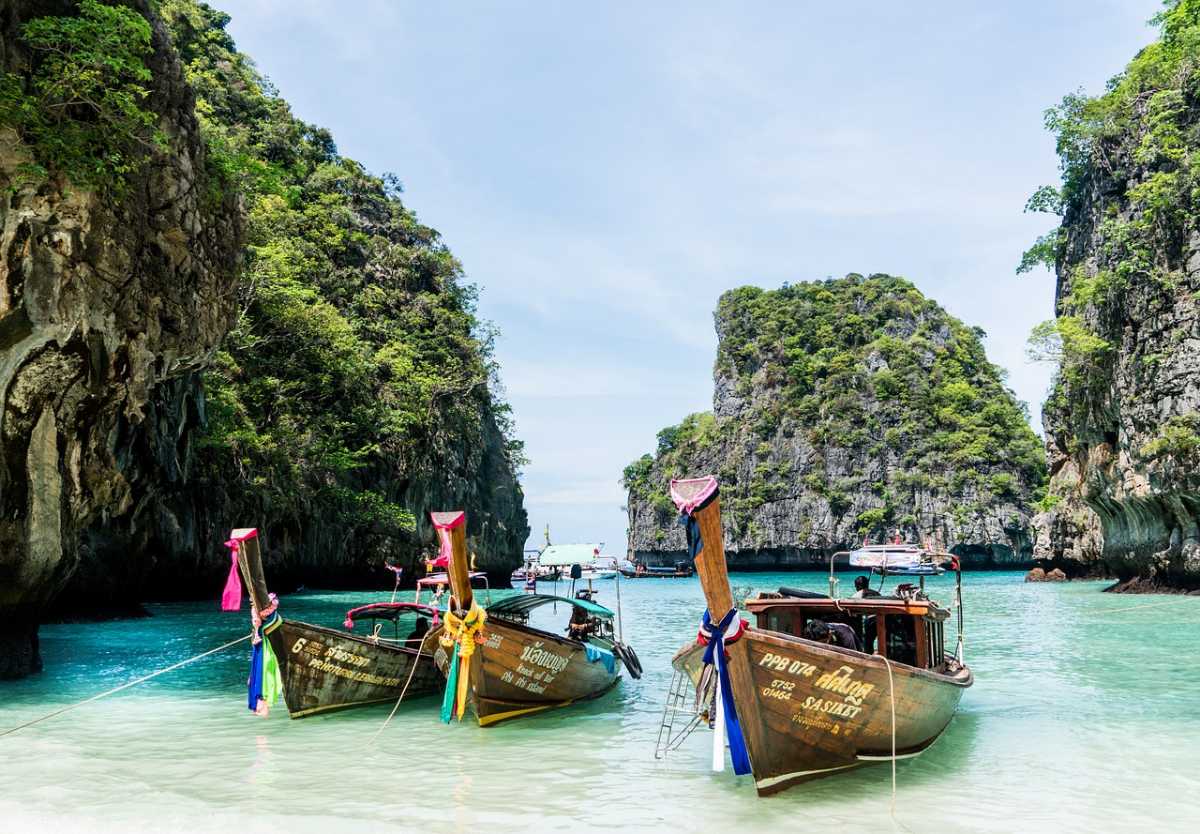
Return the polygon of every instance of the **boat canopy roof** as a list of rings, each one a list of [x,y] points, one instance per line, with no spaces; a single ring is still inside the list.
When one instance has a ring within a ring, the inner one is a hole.
[[[404,615],[414,613],[420,615],[432,616],[439,612],[433,606],[404,602],[397,602],[391,603],[381,602],[360,606],[348,611],[346,617],[347,627],[351,627],[355,619],[369,618],[395,621]]]
[[[600,544],[579,543],[575,544],[549,545],[542,552],[538,560],[539,564],[543,566],[565,566],[578,564],[587,566],[593,564],[600,552]]]
[[[610,619],[615,615],[611,610],[590,601],[542,594],[523,594],[508,597],[487,607],[487,613],[524,615],[537,608],[556,602],[581,608],[589,613],[602,618]]]
[[[846,613],[867,615],[900,613],[943,620],[949,616],[949,611],[928,599],[907,599],[896,597],[878,597],[833,599],[823,595],[796,597],[786,594],[766,592],[745,600],[745,608],[756,614],[773,608],[794,609],[825,613]]]

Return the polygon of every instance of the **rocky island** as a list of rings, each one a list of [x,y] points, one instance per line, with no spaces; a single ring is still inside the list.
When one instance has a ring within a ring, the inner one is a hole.
[[[714,318],[719,342],[714,371],[713,411],[693,415],[658,433],[657,450],[626,467],[623,482],[628,491],[629,549],[634,557],[655,565],[686,557],[684,534],[665,489],[670,478],[715,473],[720,477],[726,526],[725,547],[731,569],[827,568],[830,554],[863,541],[897,534],[955,550],[971,566],[1019,566],[1032,562],[1036,505],[1044,492],[1045,466],[1039,441],[1028,425],[1025,409],[1004,385],[1002,373],[984,354],[981,331],[965,326],[901,277],[851,274],[842,279],[793,284],[773,291],[746,286],[723,294]]]

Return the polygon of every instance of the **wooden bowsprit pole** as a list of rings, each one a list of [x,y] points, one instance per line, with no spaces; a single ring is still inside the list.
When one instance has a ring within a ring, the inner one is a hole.
[[[431,518],[440,537],[449,537],[449,563],[447,568],[452,594],[450,605],[461,615],[470,609],[473,598],[465,540],[465,512],[461,511],[431,513]]]
[[[447,684],[443,699],[441,718],[447,724],[456,716],[461,720],[466,710],[473,691],[472,681],[478,668],[476,646],[486,622],[486,612],[474,604],[465,543],[465,513],[461,511],[448,512],[436,512],[429,514],[441,543],[440,562],[444,556],[451,587],[451,594],[440,643],[451,652],[447,668]]]
[[[244,528],[231,531],[231,539],[239,542],[238,557],[238,565],[252,605],[261,616],[262,612],[271,610],[271,598],[265,578],[261,552],[260,537],[255,529]],[[284,660],[287,656],[281,630],[274,626],[266,635],[266,639],[270,642],[272,650],[280,661],[278,666],[282,680],[286,683],[288,675],[288,663]]]
[[[748,645],[730,588],[723,544],[719,496],[715,476],[671,482],[671,497],[686,519],[689,543],[706,600],[708,621],[701,631],[706,636],[718,676],[713,705],[714,737],[712,755],[713,771],[724,771],[727,732],[735,769],[739,774],[752,772],[749,751],[757,747],[757,721],[737,720],[736,707],[748,708],[753,702],[752,683]]]

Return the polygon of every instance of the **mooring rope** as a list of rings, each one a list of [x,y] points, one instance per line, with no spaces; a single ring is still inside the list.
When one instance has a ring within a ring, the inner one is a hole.
[[[896,818],[895,809],[897,794],[896,749],[896,719],[894,685],[891,662],[886,656],[880,655],[888,670],[889,688],[889,694],[891,709],[891,772],[892,788],[890,808],[889,812],[893,823],[907,831],[912,832],[904,823]]]
[[[207,651],[109,690],[74,703],[9,729],[0,732],[0,738],[79,707],[129,688],[236,645],[250,639],[252,635],[248,634],[221,646]]]
[[[895,814],[895,806],[897,790],[896,763],[896,721],[894,685],[891,662],[886,656],[881,655],[887,669],[889,682],[889,694],[891,709],[891,770],[892,788],[890,812],[893,818]]]
[[[418,652],[410,667],[410,673],[400,694],[389,715],[368,742],[367,746],[369,747],[373,745],[378,737],[390,722],[396,713],[408,689],[417,667],[424,655],[422,649],[426,638],[422,638],[421,644],[418,648]]]

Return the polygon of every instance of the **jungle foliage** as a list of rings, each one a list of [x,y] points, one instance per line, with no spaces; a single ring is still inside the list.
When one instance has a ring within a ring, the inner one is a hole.
[[[80,0],[78,16],[46,16],[27,21],[20,30],[22,66],[0,73],[0,126],[12,128],[32,154],[34,160],[20,172],[34,181],[60,176],[75,186],[119,195],[124,189],[126,175],[145,162],[154,151],[165,149],[165,139],[157,129],[155,114],[145,106],[152,74],[146,62],[152,51],[149,22],[129,7],[107,5],[96,0]]]
[[[196,109],[208,151],[209,180],[216,191],[237,190],[245,204],[246,254],[241,286],[241,313],[206,379],[209,425],[203,449],[207,468],[272,518],[320,517],[401,541],[415,525],[403,491],[415,481],[462,477],[467,450],[483,448],[498,423],[505,461],[514,473],[523,463],[522,445],[513,438],[508,406],[499,398],[490,329],[474,316],[475,288],[463,281],[462,268],[434,230],[422,224],[400,199],[401,186],[393,176],[377,177],[338,153],[330,132],[301,121],[235,45],[225,29],[229,16],[193,0],[161,0],[157,10],[167,23],[196,96]]]

